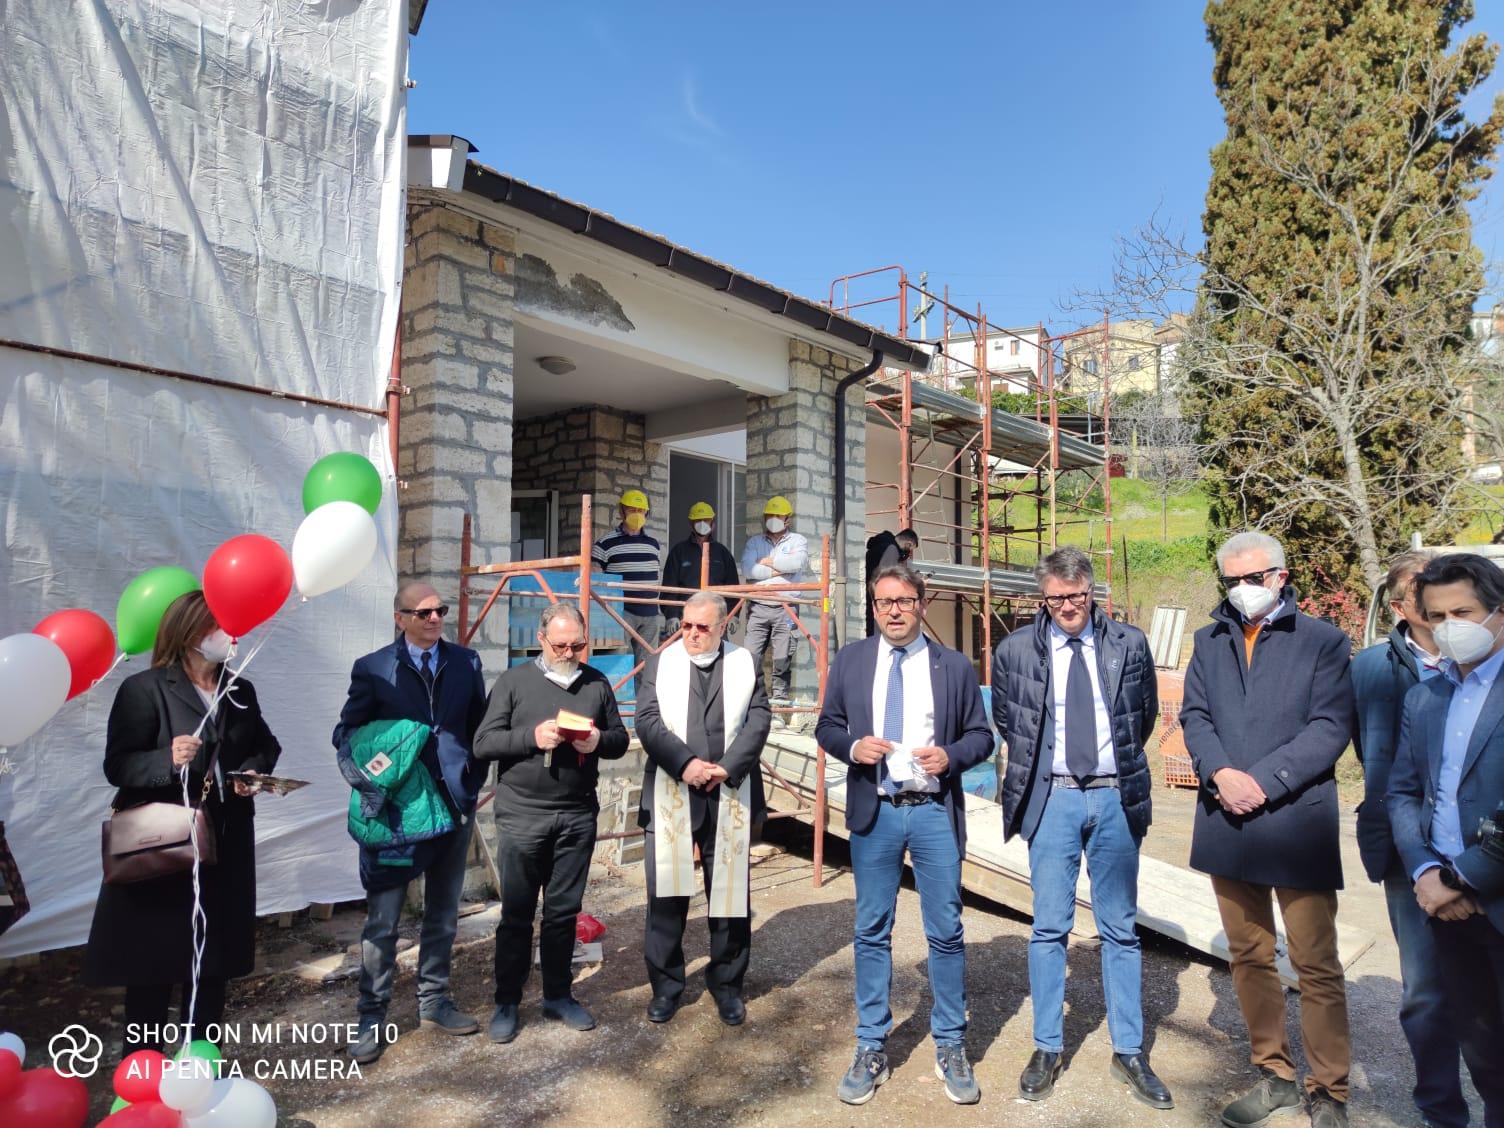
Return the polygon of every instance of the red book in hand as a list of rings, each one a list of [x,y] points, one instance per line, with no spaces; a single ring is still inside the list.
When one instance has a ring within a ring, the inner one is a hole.
[[[589,718],[564,710],[560,710],[555,719],[557,730],[564,739],[570,741],[583,741],[589,738],[595,727],[593,723]]]

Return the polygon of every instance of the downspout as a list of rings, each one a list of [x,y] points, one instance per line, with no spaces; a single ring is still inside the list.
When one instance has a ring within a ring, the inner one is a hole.
[[[874,350],[870,363],[840,379],[835,393],[833,454],[835,491],[833,507],[834,540],[840,565],[843,569],[848,558],[845,515],[846,501],[846,393],[855,384],[871,376],[881,366],[884,356],[882,350]],[[840,628],[834,633],[837,649],[847,641],[844,637],[844,619],[838,618]]]

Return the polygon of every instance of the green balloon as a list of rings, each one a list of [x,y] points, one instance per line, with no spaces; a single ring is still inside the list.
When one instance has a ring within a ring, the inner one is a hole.
[[[111,1106],[109,1112],[112,1114],[124,1108],[129,1107],[130,1103],[123,1098],[117,1097]]]
[[[152,649],[162,617],[173,602],[183,595],[201,588],[199,579],[185,569],[175,566],[161,566],[141,574],[126,587],[117,605],[116,620],[117,635],[120,647],[126,654],[140,654]]]
[[[192,1041],[177,1054],[175,1060],[181,1060],[187,1057],[199,1058],[214,1062],[223,1061],[223,1055],[219,1048],[207,1039],[196,1039]]]
[[[348,452],[338,452],[324,457],[316,462],[305,477],[302,496],[305,514],[329,502],[339,500],[354,502],[373,514],[378,510],[382,493],[381,477],[375,466],[363,456]]]

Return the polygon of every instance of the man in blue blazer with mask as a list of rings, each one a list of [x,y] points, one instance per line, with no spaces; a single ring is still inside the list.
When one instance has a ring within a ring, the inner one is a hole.
[[[475,1034],[479,1022],[458,1010],[449,994],[450,963],[475,807],[486,769],[471,755],[472,739],[485,713],[486,695],[479,656],[472,650],[442,640],[446,607],[433,587],[419,580],[402,584],[394,601],[394,619],[400,634],[393,643],[355,661],[346,702],[333,735],[334,746],[348,755],[351,734],[372,721],[411,720],[432,726],[433,732],[421,760],[432,776],[453,820],[454,830],[417,844],[402,858],[387,858],[370,849],[361,849],[361,879],[367,893],[367,921],[362,934],[357,1036],[348,1049],[358,1064],[374,1062],[384,1051],[383,1031],[394,978],[397,932],[408,881],[421,876],[424,881],[424,910],[417,973],[421,1024],[455,1035]]]
[[[1386,799],[1396,846],[1413,883],[1417,902],[1430,919],[1443,986],[1462,1055],[1485,1106],[1485,1125],[1504,1125],[1504,843],[1482,831],[1497,819],[1504,796],[1504,631],[1504,571],[1484,556],[1457,552],[1436,558],[1414,577],[1413,588],[1443,660],[1441,674],[1412,688],[1405,698],[1400,735]]]
[[[872,602],[880,634],[843,647],[831,667],[815,738],[826,752],[848,764],[845,810],[856,890],[855,940],[856,1055],[837,1092],[847,1104],[864,1104],[889,1074],[884,1045],[893,1025],[889,996],[892,970],[891,935],[906,849],[911,857],[929,951],[929,979],[932,995],[931,1031],[936,1049],[936,1072],[952,1102],[973,1104],[981,1096],[963,1046],[966,1027],[964,936],[961,921],[961,862],[965,849],[965,814],[961,775],[991,754],[993,743],[974,669],[966,656],[926,639],[920,631],[925,602],[925,579],[905,563],[882,567],[872,579]]]

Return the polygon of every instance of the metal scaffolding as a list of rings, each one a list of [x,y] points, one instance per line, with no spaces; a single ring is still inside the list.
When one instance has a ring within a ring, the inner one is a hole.
[[[777,602],[812,646],[818,677],[818,695],[815,703],[774,708],[786,719],[817,715],[823,702],[830,649],[831,566],[829,534],[822,536],[819,578],[811,583],[778,582],[775,594],[766,586],[754,584],[709,585],[709,543],[702,547],[699,587],[690,588],[600,579],[592,574],[592,494],[581,497],[580,541],[578,554],[538,560],[475,564],[472,560],[473,540],[470,513],[463,518],[457,631],[460,644],[468,646],[499,601],[576,602],[585,626],[586,649],[580,661],[589,662],[594,649],[630,638],[654,656],[683,636],[681,629],[651,645],[627,622],[616,606],[626,602],[681,605],[685,597],[701,590],[720,593],[728,605],[728,621],[736,617],[749,598]],[[814,885],[819,888],[823,879],[824,834],[828,821],[825,788],[826,755],[820,750],[816,762],[817,787],[813,799],[808,801],[764,759],[761,766],[765,782],[790,794],[797,802],[794,811],[767,811],[767,819],[811,815],[814,827]],[[620,702],[624,687],[640,673],[645,663],[636,663],[611,683]],[[603,631],[591,630],[592,608],[602,611],[621,632],[618,637],[607,625]],[[635,829],[599,835],[598,840],[638,837],[645,832]],[[555,590],[547,573],[569,575],[566,589]],[[486,601],[471,621],[471,597],[482,594]],[[494,581],[489,593],[471,588],[472,580]],[[631,727],[635,709],[622,707],[623,720]],[[482,808],[494,796],[494,790],[483,794],[478,805]],[[514,587],[518,580],[528,580],[536,587]]]
[[[1092,555],[1099,578],[1098,596],[1111,611],[1112,539],[1108,377],[1113,339],[1109,320],[1066,334],[1050,335],[1041,324],[1031,333],[991,326],[981,307],[966,311],[950,301],[948,287],[938,295],[911,281],[903,267],[891,266],[840,277],[830,285],[830,306],[880,325],[894,316],[897,335],[907,339],[911,310],[940,312],[941,335],[924,342],[938,347],[939,355],[929,376],[886,370],[868,383],[867,420],[897,433],[897,481],[872,478],[869,453],[868,510],[869,533],[893,518],[898,528],[913,528],[920,538],[919,564],[937,593],[955,600],[959,643],[963,606],[973,613],[972,647],[990,654],[996,625],[1005,631],[1038,604],[1030,570],[1039,557],[1063,542],[1075,543]],[[1036,364],[1004,372],[989,357],[989,344],[1000,337],[1035,351]],[[1084,394],[1087,404],[1085,437],[1062,428],[1062,398]],[[994,405],[994,394],[1020,384],[1022,372],[1028,387],[1007,406],[1032,409],[1008,411]],[[937,502],[952,501],[950,515],[936,514]],[[989,661],[980,662],[984,685],[990,677]]]

